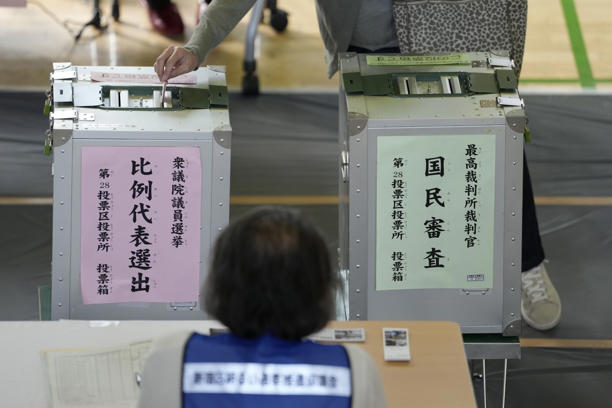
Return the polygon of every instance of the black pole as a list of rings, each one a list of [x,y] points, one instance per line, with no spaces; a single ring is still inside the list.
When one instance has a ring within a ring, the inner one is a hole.
[[[86,27],[91,26],[101,31],[105,30],[108,27],[101,24],[101,14],[99,4],[99,0],[93,0],[93,16],[91,20],[84,24],[75,37],[75,43],[79,40],[82,34]]]

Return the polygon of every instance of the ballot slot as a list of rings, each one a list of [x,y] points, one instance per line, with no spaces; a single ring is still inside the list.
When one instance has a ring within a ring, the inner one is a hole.
[[[434,76],[430,74],[416,74],[409,76],[398,76],[396,79],[398,95],[407,96],[442,95],[454,95],[463,94],[460,75],[448,75]]]
[[[407,83],[410,95],[411,94],[418,94],[418,90],[417,81],[415,77],[408,77],[407,79]]]
[[[440,79],[440,81],[443,93],[446,94],[452,94],[451,83],[450,77],[446,76],[442,76]]]
[[[166,90],[164,97],[163,95],[164,101],[164,102],[162,106],[164,108],[172,108],[172,95],[171,91]]]
[[[401,95],[409,95],[409,91],[408,82],[407,78],[403,77],[399,77],[397,80],[398,88],[400,96]]]
[[[129,91],[127,90],[121,90],[119,93],[119,106],[123,108],[128,108],[129,106]]]
[[[161,91],[159,90],[154,90],[153,93],[153,107],[161,107]]]
[[[111,90],[109,94],[110,107],[113,108],[118,108],[119,106],[119,91],[115,90]]]
[[[161,87],[132,87],[128,88],[102,87],[102,108],[113,109],[172,109],[179,106],[179,88],[167,88],[163,94]]]
[[[463,92],[461,88],[461,84],[458,76],[454,76],[450,78],[450,83],[453,95],[454,94],[462,94]]]
[[[409,95],[418,94],[418,90],[417,81],[415,77],[411,76],[410,77],[404,76],[400,76],[397,78],[397,82],[399,95]]]

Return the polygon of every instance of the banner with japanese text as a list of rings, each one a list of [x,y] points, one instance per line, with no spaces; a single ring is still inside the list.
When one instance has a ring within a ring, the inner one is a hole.
[[[121,147],[87,146],[82,148],[81,199],[81,291],[84,304],[132,302],[185,302],[197,300],[199,291],[202,170],[199,147]]]
[[[484,289],[492,287],[493,265],[495,174],[495,134],[477,135],[379,136],[377,145],[376,290],[440,288]]]

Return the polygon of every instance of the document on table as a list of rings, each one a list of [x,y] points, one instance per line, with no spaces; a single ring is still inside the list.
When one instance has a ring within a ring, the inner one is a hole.
[[[336,328],[326,328],[322,330],[309,336],[308,338],[313,341],[343,342],[365,342],[365,328],[346,328],[342,329]]]
[[[83,407],[94,408],[132,408],[136,406],[138,398],[138,385],[136,379],[142,372],[145,360],[151,345],[151,340],[107,348],[93,348],[62,350],[50,350],[42,352],[48,375],[53,408],[79,408]]]
[[[411,359],[409,336],[408,329],[406,328],[382,328],[383,340],[383,345],[384,361],[410,361]]]

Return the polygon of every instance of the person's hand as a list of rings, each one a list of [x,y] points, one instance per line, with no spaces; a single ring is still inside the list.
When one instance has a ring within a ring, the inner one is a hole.
[[[170,46],[157,58],[154,64],[154,69],[161,82],[165,82],[169,79],[188,72],[192,71],[197,68],[198,60],[196,55],[183,47],[175,46]]]

